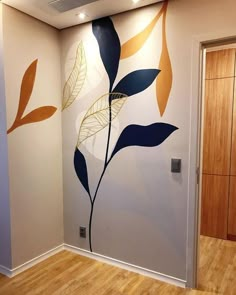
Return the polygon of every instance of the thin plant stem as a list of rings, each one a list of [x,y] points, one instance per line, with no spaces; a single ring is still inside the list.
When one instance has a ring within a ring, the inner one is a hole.
[[[92,249],[92,223],[94,210],[94,206],[97,196],[100,185],[106,170],[107,166],[108,165],[105,165],[102,173],[99,180],[98,184],[96,188],[95,194],[91,204],[91,208],[89,224],[89,239],[90,251],[93,252]]]
[[[91,208],[89,224],[89,241],[90,251],[93,252],[92,249],[92,224],[94,208],[94,204],[96,200],[98,191],[102,180],[109,162],[110,162],[111,159],[110,158],[108,162],[108,158],[109,148],[110,143],[111,131],[112,112],[111,109],[111,101],[109,96],[109,120],[108,135],[106,151],[105,157],[104,168],[101,175],[95,192],[93,200],[91,200]]]
[[[109,149],[110,142],[111,132],[111,125],[112,117],[111,104],[110,97],[109,99],[109,119],[108,134],[107,144],[106,151],[105,159],[104,168],[107,164]]]

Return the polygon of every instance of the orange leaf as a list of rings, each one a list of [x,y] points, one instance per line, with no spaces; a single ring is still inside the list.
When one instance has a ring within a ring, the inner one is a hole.
[[[56,112],[57,108],[52,106],[43,106],[45,107],[41,107],[34,110],[25,116],[23,118],[16,121],[14,123],[11,128],[7,131],[7,134],[11,133],[12,131],[21,126],[27,124],[38,122],[45,120],[49,118]]]
[[[18,109],[16,117],[14,122],[7,132],[7,134],[11,133],[12,131],[21,125],[20,122],[22,116],[28,103],[31,96],[35,80],[37,65],[38,60],[36,59],[27,69],[24,74],[21,85],[20,97]]]
[[[36,59],[37,60],[33,61],[31,65],[26,70],[22,80],[21,87],[19,104],[16,118],[19,119],[21,118],[25,110],[31,96],[35,80],[36,72],[37,68],[37,64],[38,60]]]
[[[169,97],[172,85],[172,68],[168,50],[166,36],[166,21],[167,5],[163,14],[162,35],[162,51],[159,66],[159,68],[161,71],[157,78],[156,85],[156,91],[157,101],[159,108],[160,113],[161,117],[164,114]]]
[[[38,108],[34,110],[22,118],[19,123],[21,124],[19,125],[23,125],[31,123],[39,122],[45,120],[49,118],[56,112],[57,108],[56,108],[52,106],[45,106]]]
[[[132,38],[122,45],[121,50],[121,55],[120,59],[124,59],[129,57],[133,55],[140,50],[145,43],[155,26],[157,22],[165,10],[167,6],[167,3],[164,3],[161,9],[155,17],[147,27],[142,31]]]

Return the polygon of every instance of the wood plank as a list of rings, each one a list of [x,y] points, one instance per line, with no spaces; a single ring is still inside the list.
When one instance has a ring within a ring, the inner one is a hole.
[[[230,176],[230,185],[229,202],[229,208],[228,225],[228,235],[236,236],[236,176],[232,176],[231,178]]]
[[[214,79],[219,78],[232,77],[234,76],[235,56],[235,49],[222,49],[224,50],[219,50],[206,53],[206,79]]]
[[[206,80],[205,87],[204,119],[203,152],[203,173],[208,174],[229,175],[230,169],[231,132],[232,124],[233,90],[234,78],[228,78],[226,79]]]
[[[72,253],[66,251],[62,251],[24,272],[11,279],[4,277],[0,275],[0,294],[9,295],[60,295],[64,294],[73,295],[81,294],[92,295],[96,294],[101,295],[123,294],[130,295],[152,294],[169,295],[178,295],[185,294],[185,289],[168,284],[131,272]]]
[[[236,176],[236,84],[235,82],[234,97],[233,114],[233,118],[232,135],[232,140],[231,157],[231,170],[230,174]]]
[[[201,236],[200,239],[200,250],[199,273],[199,289],[203,291],[214,292],[214,294],[224,294],[226,295],[235,294],[236,286],[236,243],[231,241],[224,240]]]
[[[224,239],[227,239],[227,232],[228,214],[229,176],[204,175],[203,174],[202,183],[202,191],[201,226],[201,234],[207,236]]]
[[[92,295],[96,294],[101,295],[142,295],[146,294],[153,295],[199,295],[234,294],[236,289],[236,242],[227,241],[201,236],[200,241],[199,283],[199,290],[184,289],[177,287],[134,273],[69,252],[63,251],[53,256],[24,272],[11,279],[5,277],[0,275],[0,294],[9,295],[67,295],[74,295],[81,294]]]
[[[232,235],[228,234],[227,237],[227,239],[232,241],[236,241],[236,235]]]

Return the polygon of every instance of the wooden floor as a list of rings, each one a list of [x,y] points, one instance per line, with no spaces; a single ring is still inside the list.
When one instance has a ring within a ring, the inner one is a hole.
[[[45,295],[107,295],[119,295],[123,294],[132,295],[175,295],[182,294],[186,295],[219,294],[236,295],[236,242],[223,241],[205,237],[201,237],[200,281],[199,284],[199,290],[188,290],[169,285],[146,277],[111,266],[65,251],[59,253],[30,269],[11,279],[5,277],[0,275],[0,295],[34,295],[38,294]]]

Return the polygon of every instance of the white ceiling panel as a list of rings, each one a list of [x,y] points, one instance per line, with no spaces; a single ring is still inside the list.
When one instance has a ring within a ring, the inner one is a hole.
[[[112,15],[144,6],[152,4],[158,2],[164,2],[161,0],[140,0],[138,3],[134,4],[132,0],[53,0],[3,0],[2,2],[36,18],[57,28],[60,29],[66,28],[72,26],[86,22],[102,17]],[[79,13],[83,13],[86,14],[86,18],[82,21],[78,16]]]

